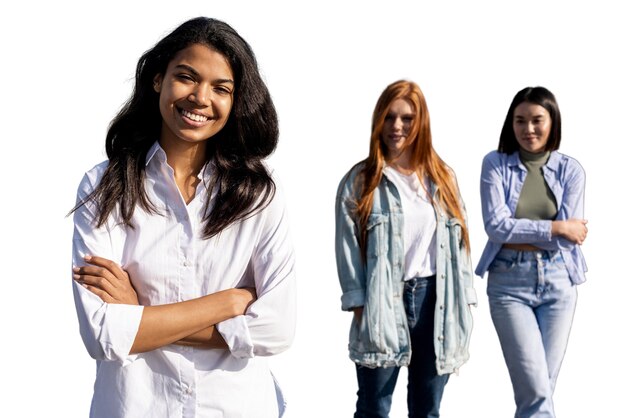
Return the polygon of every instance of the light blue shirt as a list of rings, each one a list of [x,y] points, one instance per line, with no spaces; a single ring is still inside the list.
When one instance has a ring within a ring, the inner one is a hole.
[[[482,277],[489,268],[496,255],[504,243],[517,244],[531,244],[542,249],[561,252],[571,281],[576,285],[584,282],[587,269],[580,246],[565,238],[551,235],[552,220],[515,219],[514,215],[527,172],[526,168],[520,160],[518,151],[509,155],[492,150],[483,160],[480,188],[484,227],[489,239],[476,268],[476,274]],[[565,220],[573,218],[583,219],[585,176],[582,166],[574,159],[553,150],[542,170],[545,181],[555,197],[558,210],[555,220]]]

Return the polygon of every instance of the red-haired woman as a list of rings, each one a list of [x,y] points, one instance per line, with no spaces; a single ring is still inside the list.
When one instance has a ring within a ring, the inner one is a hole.
[[[441,398],[449,375],[467,361],[472,319],[469,305],[476,302],[469,250],[469,239],[463,204],[453,172],[436,153],[432,145],[429,115],[425,99],[417,84],[401,80],[390,84],[380,96],[373,113],[369,156],[352,168],[340,182],[336,202],[336,261],[342,292],[342,309],[354,313],[349,340],[349,356],[356,364],[359,389],[355,417],[387,417],[400,366],[408,366],[408,408],[410,417],[438,417]]]

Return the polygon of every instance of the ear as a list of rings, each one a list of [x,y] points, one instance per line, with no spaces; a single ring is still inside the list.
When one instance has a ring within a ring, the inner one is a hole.
[[[160,93],[161,91],[162,79],[162,75],[160,74],[158,74],[154,77],[153,82],[153,87],[155,91],[155,92]]]

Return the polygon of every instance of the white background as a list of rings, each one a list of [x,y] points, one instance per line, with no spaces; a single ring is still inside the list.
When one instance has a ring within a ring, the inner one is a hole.
[[[288,418],[349,417],[353,413],[356,385],[354,367],[346,355],[350,315],[340,311],[340,292],[334,262],[334,195],[339,179],[353,164],[367,156],[372,109],[384,86],[400,78],[412,79],[422,87],[430,108],[435,149],[456,171],[469,214],[474,263],[486,242],[480,215],[479,176],[481,158],[496,146],[506,112],[515,92],[529,85],[544,85],[556,94],[563,116],[562,151],[578,159],[587,172],[586,216],[591,230],[583,248],[589,267],[588,282],[580,287],[576,317],[555,397],[559,417],[614,417],[623,416],[624,381],[624,250],[624,116],[626,112],[625,16],[615,2],[535,1],[382,1],[378,2],[318,1],[282,3],[231,1],[70,2],[44,1],[3,2],[0,12],[0,115],[2,123],[1,181],[2,290],[0,294],[2,415],[9,417],[85,417],[88,411],[96,366],[80,341],[70,285],[71,219],[64,217],[74,203],[76,188],[84,172],[103,159],[106,127],[131,92],[137,58],[182,21],[202,14],[229,22],[253,47],[280,116],[281,136],[278,149],[270,160],[286,189],[297,256],[299,310],[297,336],[292,348],[271,361],[289,400]],[[484,279],[475,278],[479,299],[469,361],[448,383],[442,405],[442,417],[510,418],[514,409],[510,383],[488,311]],[[404,371],[397,385],[392,417],[406,416]]]

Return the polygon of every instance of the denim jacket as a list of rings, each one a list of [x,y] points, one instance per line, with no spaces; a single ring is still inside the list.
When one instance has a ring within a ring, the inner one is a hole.
[[[336,225],[335,246],[337,267],[342,293],[342,309],[346,311],[363,306],[363,315],[360,323],[353,319],[349,339],[349,356],[356,364],[371,367],[408,366],[411,354],[409,329],[403,301],[404,244],[402,235],[404,218],[398,189],[384,174],[374,193],[372,210],[367,223],[367,239],[366,260],[363,261],[358,243],[358,226],[355,220],[355,180],[363,164],[356,164],[340,182],[336,199]],[[457,371],[469,358],[468,346],[473,323],[469,305],[476,304],[476,295],[473,285],[473,276],[469,252],[460,248],[461,228],[458,219],[450,219],[435,200],[437,222],[436,233],[437,246],[436,267],[436,305],[433,341],[435,347],[437,371],[440,375]],[[431,193],[435,195],[435,185],[430,183]]]
[[[504,243],[522,243],[531,244],[545,250],[560,251],[572,283],[579,284],[585,282],[585,274],[587,267],[580,246],[565,238],[551,235],[551,220],[515,219],[514,215],[527,172],[516,151],[509,155],[493,150],[483,158],[480,188],[484,226],[489,239],[476,268],[476,274],[482,277],[488,270],[496,255]],[[572,218],[584,219],[583,211],[585,180],[585,174],[581,165],[575,159],[553,150],[548,160],[542,169],[544,179],[555,197],[558,209],[556,220],[566,220]]]

